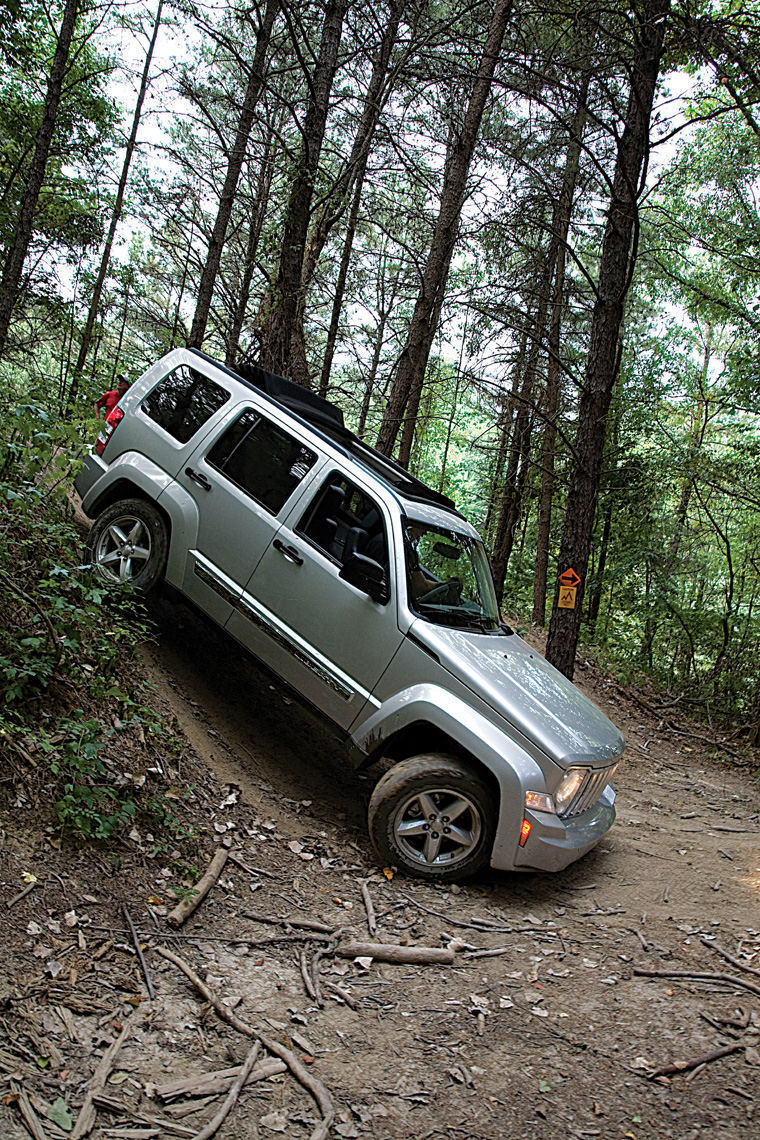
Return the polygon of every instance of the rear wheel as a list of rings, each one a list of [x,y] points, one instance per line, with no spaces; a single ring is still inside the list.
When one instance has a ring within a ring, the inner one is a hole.
[[[147,594],[162,578],[168,550],[168,533],[163,517],[154,505],[138,498],[118,502],[105,509],[94,522],[86,541],[86,550],[90,561],[101,577],[111,584],[129,584]]]
[[[492,848],[496,819],[492,794],[471,768],[455,758],[439,754],[427,754],[404,760],[388,771],[376,785],[368,810],[369,833],[375,850],[383,861],[395,865],[416,876],[443,881],[456,881],[472,875],[487,863]]]

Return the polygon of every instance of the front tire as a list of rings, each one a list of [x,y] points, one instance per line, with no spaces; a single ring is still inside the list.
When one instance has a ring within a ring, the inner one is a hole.
[[[439,754],[425,754],[402,761],[386,773],[375,787],[368,809],[369,834],[377,854],[384,863],[394,865],[415,876],[440,881],[454,882],[473,875],[487,863],[492,849],[496,820],[493,796],[471,767],[455,758]]]
[[[168,531],[163,517],[153,503],[138,499],[128,499],[113,504],[102,512],[94,522],[86,541],[86,554],[100,576],[112,585],[131,585],[145,594],[156,587],[163,575],[168,549]]]

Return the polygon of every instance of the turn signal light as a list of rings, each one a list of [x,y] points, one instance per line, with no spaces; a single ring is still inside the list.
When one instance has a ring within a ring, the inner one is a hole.
[[[524,847],[530,835],[533,824],[526,818],[524,818],[521,825],[519,843],[520,847]]]

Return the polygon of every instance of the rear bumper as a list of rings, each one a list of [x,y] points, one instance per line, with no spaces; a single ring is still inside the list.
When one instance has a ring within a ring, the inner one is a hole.
[[[107,469],[106,465],[101,458],[94,453],[90,453],[86,457],[82,466],[74,479],[74,486],[82,501],[83,510],[88,514],[87,496],[95,484],[103,475]]]
[[[611,785],[607,785],[598,801],[587,811],[577,816],[563,819],[553,814],[526,810],[525,815],[532,825],[531,833],[524,847],[520,848],[516,841],[514,859],[511,865],[500,861],[492,864],[499,870],[520,870],[559,871],[581,857],[594,847],[612,826],[616,816],[614,804],[615,793]]]

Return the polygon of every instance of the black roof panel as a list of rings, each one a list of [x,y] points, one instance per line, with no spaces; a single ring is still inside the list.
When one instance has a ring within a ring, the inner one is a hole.
[[[453,500],[428,486],[411,474],[400,464],[365,443],[345,426],[342,410],[329,401],[289,380],[253,364],[241,363],[233,370],[199,349],[187,349],[247,385],[261,392],[303,420],[315,431],[352,458],[362,464],[404,497],[456,510]]]

